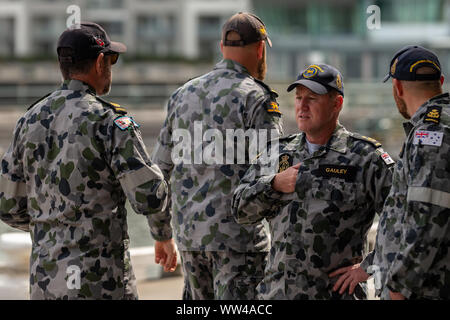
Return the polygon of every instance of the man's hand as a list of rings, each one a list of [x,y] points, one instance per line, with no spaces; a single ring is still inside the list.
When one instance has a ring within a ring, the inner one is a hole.
[[[349,294],[353,294],[354,291],[358,283],[366,281],[369,278],[369,274],[366,273],[359,264],[354,264],[356,265],[341,268],[329,274],[329,277],[334,277],[340,274],[342,274],[334,286],[332,291],[336,291],[341,288],[339,292],[342,295],[349,286]]]
[[[401,293],[389,291],[390,296],[391,300],[405,300],[405,295],[404,297]]]
[[[295,191],[295,186],[298,173],[298,170],[300,166],[300,163],[297,164],[288,168],[284,171],[275,175],[275,177],[272,182],[272,188],[277,191],[279,192],[286,193],[291,193]]]
[[[174,272],[176,268],[177,264],[177,254],[175,244],[173,238],[165,241],[156,241],[155,246],[155,263],[159,264],[164,267],[164,272]]]

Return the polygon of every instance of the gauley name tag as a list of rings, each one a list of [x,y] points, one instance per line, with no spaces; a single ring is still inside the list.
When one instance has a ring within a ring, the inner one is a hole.
[[[319,172],[321,176],[326,177],[335,177],[339,178],[344,179],[347,181],[354,181],[356,176],[357,169],[355,166],[351,166],[333,165],[329,164],[331,165],[319,165]]]

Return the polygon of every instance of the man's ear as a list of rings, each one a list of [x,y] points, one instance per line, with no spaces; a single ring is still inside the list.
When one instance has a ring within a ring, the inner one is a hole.
[[[263,56],[263,49],[265,45],[265,41],[263,40],[261,41],[259,41],[257,47],[257,60],[261,60]]]
[[[95,64],[95,70],[97,74],[101,74],[104,68],[104,62],[105,64],[104,55],[103,53],[100,53],[97,58]]]
[[[404,89],[401,81],[397,79],[392,79],[393,89],[397,95],[398,97],[402,97],[404,94]]]
[[[223,55],[223,42],[221,39],[220,44],[220,49]]]
[[[342,110],[343,104],[343,96],[339,94],[339,95],[336,96],[335,101],[335,109],[338,113]]]
[[[441,87],[443,84],[445,79],[444,75],[441,75],[440,79]]]

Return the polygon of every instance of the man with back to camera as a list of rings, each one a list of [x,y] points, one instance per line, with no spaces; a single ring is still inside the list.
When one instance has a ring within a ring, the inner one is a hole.
[[[365,247],[367,235],[376,213],[380,212],[391,185],[391,168],[393,161],[377,141],[348,131],[337,121],[342,108],[344,91],[342,74],[335,68],[324,63],[310,66],[300,73],[296,81],[288,87],[288,91],[296,89],[295,104],[296,121],[300,132],[280,139],[278,173],[270,175],[262,174],[260,163],[252,165],[241,181],[241,185],[236,189],[233,200],[233,212],[238,222],[246,225],[257,223],[265,218],[270,224],[272,246],[265,272],[264,280],[258,286],[258,299],[341,299],[350,300],[367,298],[366,285],[357,284],[353,292],[340,295],[332,290],[337,279],[328,277],[329,273],[339,268],[360,262],[367,251]]]
[[[254,226],[239,226],[231,215],[231,199],[235,188],[248,167],[248,162],[227,164],[219,162],[209,163],[211,159],[205,157],[200,163],[195,163],[196,156],[185,150],[188,159],[175,165],[172,155],[175,148],[174,133],[181,130],[187,131],[194,141],[196,127],[204,132],[208,129],[214,129],[226,138],[226,130],[251,129],[275,131],[275,136],[281,135],[281,113],[275,99],[278,95],[262,82],[265,76],[266,66],[265,43],[271,44],[263,22],[252,13],[239,13],[234,15],[223,25],[222,32],[221,50],[224,59],[218,63],[212,71],[188,82],[176,91],[171,97],[168,103],[167,117],[159,136],[152,160],[160,166],[166,178],[171,180],[171,208],[177,244],[180,252],[185,280],[184,299],[254,299],[256,286],[262,278],[266,255],[268,250],[268,238],[264,227],[261,223]],[[193,153],[199,152],[193,140],[188,147],[194,145]],[[202,140],[200,147],[206,150],[208,143]],[[229,141],[235,149],[240,147],[235,141]]]
[[[338,274],[342,274],[336,289],[346,290],[347,286],[366,280],[369,276],[367,268],[372,265],[376,284],[381,286],[376,293],[383,299],[450,299],[450,256],[448,250],[450,243],[449,225],[450,207],[450,163],[448,157],[450,153],[450,124],[449,113],[450,98],[448,93],[443,93],[442,86],[444,79],[438,57],[428,49],[418,46],[407,46],[398,51],[391,60],[389,72],[384,81],[392,78],[393,95],[399,112],[408,121],[403,124],[407,138],[404,143],[394,170],[392,189],[387,199],[380,219],[374,252],[362,264],[339,270]]]
[[[60,88],[36,102],[17,123],[12,143],[3,157],[0,190],[0,219],[12,227],[31,233],[32,249],[30,261],[30,299],[137,299],[135,279],[130,261],[125,202],[127,197],[136,212],[147,216],[152,236],[157,240],[155,246],[155,261],[165,266],[165,271],[174,271],[177,262],[174,242],[171,238],[170,216],[160,212],[166,207],[168,186],[159,168],[151,162],[145,148],[136,122],[119,105],[107,102],[97,96],[107,94],[111,85],[111,66],[117,62],[119,54],[127,50],[124,44],[111,41],[104,30],[99,25],[88,22],[64,31],[58,40],[57,51],[60,68],[64,81]]]

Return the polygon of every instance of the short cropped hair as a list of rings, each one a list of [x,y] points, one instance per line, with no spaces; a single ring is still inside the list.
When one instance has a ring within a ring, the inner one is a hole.
[[[76,74],[87,74],[94,65],[97,57],[80,60],[73,60],[72,55],[73,57],[73,49],[66,47],[62,47],[58,49],[58,59],[61,72],[64,80],[71,79],[72,76]]]

